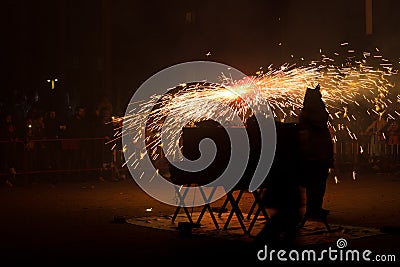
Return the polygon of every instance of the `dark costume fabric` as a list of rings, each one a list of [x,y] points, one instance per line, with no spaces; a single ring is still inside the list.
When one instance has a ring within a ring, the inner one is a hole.
[[[304,183],[306,190],[306,213],[310,216],[321,216],[324,211],[322,207],[326,188],[326,183],[329,173],[329,169],[334,167],[333,143],[327,123],[329,116],[322,98],[319,86],[315,88],[307,88],[304,99],[303,106],[299,119],[300,137],[302,160],[302,167]]]

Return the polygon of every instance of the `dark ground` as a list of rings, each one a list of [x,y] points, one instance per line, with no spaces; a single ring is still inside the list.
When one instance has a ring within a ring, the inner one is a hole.
[[[37,176],[29,186],[23,183],[9,187],[3,183],[0,187],[0,212],[1,216],[0,233],[0,261],[2,266],[58,266],[63,265],[72,266],[93,264],[142,266],[147,265],[158,266],[175,265],[186,266],[195,265],[222,266],[247,262],[247,266],[261,265],[271,266],[270,262],[259,262],[255,256],[260,247],[252,243],[202,236],[183,237],[179,232],[159,230],[125,223],[115,223],[114,218],[119,216],[123,217],[172,214],[176,208],[158,202],[144,193],[131,178],[115,182],[107,180],[103,181],[93,178],[82,181],[71,175],[58,180],[57,184]],[[359,174],[355,180],[348,174],[341,177],[340,183],[335,184],[331,176],[329,179],[325,203],[325,207],[331,210],[329,217],[330,222],[372,227],[395,227],[389,234],[350,240],[349,248],[358,249],[368,249],[377,254],[395,254],[398,262],[400,258],[399,250],[400,238],[399,232],[400,224],[400,176],[384,174]],[[312,247],[316,249],[324,249],[335,244],[325,244]],[[395,264],[386,262],[379,265],[382,266]],[[145,210],[151,208],[151,213]]]

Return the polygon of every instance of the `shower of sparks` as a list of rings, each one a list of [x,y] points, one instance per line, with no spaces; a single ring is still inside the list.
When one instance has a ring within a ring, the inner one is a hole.
[[[357,141],[360,131],[357,127],[357,121],[367,116],[394,118],[400,116],[399,112],[395,108],[395,104],[400,102],[400,96],[393,93],[394,83],[392,79],[397,72],[390,62],[381,56],[368,52],[363,53],[361,59],[356,59],[355,51],[347,48],[347,56],[341,58],[339,53],[335,51],[333,59],[323,54],[321,59],[304,66],[286,63],[275,69],[271,64],[267,69],[260,68],[254,76],[250,76],[240,81],[231,81],[229,77],[221,76],[221,84],[208,84],[200,82],[179,85],[175,88],[167,89],[168,93],[162,96],[153,96],[146,102],[141,103],[137,110],[129,109],[128,115],[117,120],[124,120],[127,127],[118,129],[115,140],[128,132],[138,133],[133,137],[132,142],[136,143],[145,131],[146,147],[126,157],[125,165],[138,166],[139,162],[147,153],[152,160],[162,157],[162,153],[174,155],[175,144],[161,144],[161,131],[166,116],[174,121],[165,133],[169,135],[180,135],[182,129],[178,126],[185,122],[194,123],[214,117],[218,114],[232,125],[233,117],[237,116],[244,121],[255,110],[250,110],[248,106],[262,106],[268,104],[276,120],[285,122],[296,119],[302,106],[305,89],[320,84],[322,96],[330,116],[329,126],[332,130],[332,138],[336,142],[345,136]],[[149,108],[153,110],[148,117],[144,117],[141,111]],[[345,63],[337,64],[334,58],[345,59]],[[379,60],[372,65],[369,64],[368,59]],[[231,107],[231,111],[225,110],[227,105]],[[344,42],[341,46],[348,46]],[[363,153],[362,146],[359,153]],[[179,140],[178,137],[170,140]],[[338,183],[337,176],[334,181]],[[352,178],[355,179],[355,171]]]

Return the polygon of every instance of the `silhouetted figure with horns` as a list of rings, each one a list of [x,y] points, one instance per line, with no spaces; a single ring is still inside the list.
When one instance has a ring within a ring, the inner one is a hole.
[[[302,169],[304,180],[304,184],[306,191],[306,209],[305,218],[312,219],[324,220],[329,213],[329,211],[323,208],[323,202],[326,189],[326,183],[330,169],[334,169],[334,162],[333,143],[328,126],[328,121],[329,115],[322,97],[319,84],[314,88],[307,88],[306,91],[301,112],[299,117],[300,139],[302,159]]]

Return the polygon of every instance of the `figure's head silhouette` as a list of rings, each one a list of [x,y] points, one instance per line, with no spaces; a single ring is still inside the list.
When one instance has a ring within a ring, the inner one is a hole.
[[[328,118],[328,113],[326,109],[325,103],[323,102],[322,95],[320,91],[319,83],[315,88],[307,88],[306,91],[303,102],[303,105],[300,116],[299,121],[301,123],[326,125]]]

